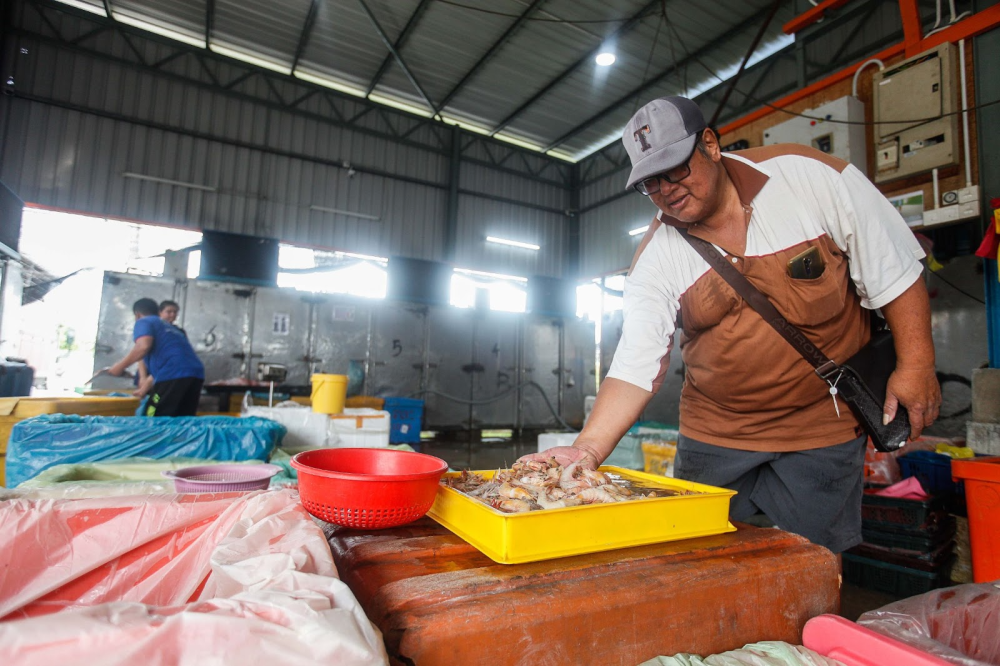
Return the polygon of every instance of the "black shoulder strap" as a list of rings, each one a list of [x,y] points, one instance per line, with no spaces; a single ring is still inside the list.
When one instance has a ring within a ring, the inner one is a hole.
[[[749,305],[816,369],[816,373],[824,379],[838,370],[838,366],[821,351],[795,326],[791,324],[781,315],[768,298],[750,283],[745,276],[727,261],[712,244],[702,239],[692,236],[686,230],[678,229],[681,235],[720,275]]]

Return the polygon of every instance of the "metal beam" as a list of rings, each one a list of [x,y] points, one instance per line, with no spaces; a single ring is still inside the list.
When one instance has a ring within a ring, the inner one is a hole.
[[[394,47],[397,52],[401,50],[424,11],[429,4],[430,0],[421,0],[419,4],[410,17],[394,43]],[[372,79],[366,91],[366,96],[372,92],[387,70],[390,64],[393,60],[393,54],[390,52],[384,59],[376,73]]]
[[[312,0],[298,41],[291,68],[291,71],[293,75],[302,56],[309,39],[317,17],[320,0]],[[212,2],[215,0],[208,0]]]
[[[212,34],[214,27],[215,0],[206,0],[205,36],[204,34],[206,49],[210,48]]]
[[[662,0],[653,0],[645,5],[625,23],[603,40],[601,44],[589,51],[582,57],[567,68],[554,79],[550,81],[533,95],[533,96],[518,107],[493,128],[489,135],[494,136],[508,126],[510,122],[536,101],[560,83],[584,63],[592,59],[600,50],[605,42],[614,40],[637,25],[642,20],[648,16],[651,9],[659,5]]]
[[[24,37],[71,52],[82,54],[137,71],[151,71],[164,78],[243,101],[255,103],[271,109],[287,111],[295,115],[351,130],[364,135],[393,140],[398,144],[446,156],[451,153],[447,135],[452,126],[431,119],[414,117],[391,109],[387,110],[429,129],[437,142],[394,138],[389,132],[354,123],[332,103],[338,99],[367,110],[386,109],[383,105],[342,93],[286,75],[253,66],[199,47],[193,46],[50,0],[22,0],[23,6],[31,7],[51,30],[52,36],[40,29],[30,30],[12,23],[3,25],[0,29],[4,34]],[[47,15],[49,10],[74,17],[89,25],[105,27],[123,37],[137,37],[144,42],[168,47],[173,50],[156,62],[139,61],[140,54],[133,51],[134,58],[101,50],[99,44],[88,45],[74,44],[52,24]],[[331,104],[331,113],[327,114],[291,107],[289,101],[282,104],[273,101],[273,96],[239,91],[233,89],[253,75],[269,81],[291,84],[297,90],[290,99],[296,99],[307,90],[318,90]],[[203,58],[211,63],[223,63],[238,72],[232,80],[219,86],[190,74],[163,69],[163,65],[188,55]],[[461,129],[460,134],[473,143],[481,140],[486,144],[505,151],[524,152],[543,161],[550,160],[561,166],[566,166],[566,162]],[[506,167],[497,167],[477,157],[463,155],[463,162],[491,168],[520,177],[531,177],[522,171]],[[564,189],[569,186],[563,169],[558,179],[540,178],[536,180]],[[471,144],[463,142],[463,153]]]
[[[445,96],[439,105],[443,110],[455,96],[464,86],[506,43],[525,23],[535,11],[545,0],[534,0],[517,19],[487,50],[483,55],[461,79]]]
[[[103,0],[103,6],[105,10],[106,14],[108,18],[113,18],[111,5],[109,0]]]
[[[732,42],[732,35],[726,32],[704,45],[693,53],[688,55],[623,96],[566,132],[546,146],[542,151],[547,151],[560,145],[574,135],[615,110],[623,104],[677,72],[682,71],[684,67],[717,48],[721,44]],[[750,24],[758,22],[768,15],[771,11],[769,7],[757,12],[744,23]]]
[[[774,0],[770,11],[765,18],[753,40],[735,75],[731,77],[730,82],[721,100],[708,124],[710,127],[714,127],[719,115],[728,101],[734,87],[738,82],[744,72],[747,63],[752,55],[777,12],[783,0]]]
[[[403,70],[410,82],[418,92],[424,101],[431,110],[434,117],[438,118],[438,108],[426,93],[402,58],[400,54],[385,32],[368,6],[365,0],[357,0],[360,4],[385,46],[393,56],[397,63]]]

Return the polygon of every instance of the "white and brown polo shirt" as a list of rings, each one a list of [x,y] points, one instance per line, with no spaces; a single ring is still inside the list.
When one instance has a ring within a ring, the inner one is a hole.
[[[817,377],[809,364],[705,262],[661,215],[653,221],[638,248],[625,287],[623,333],[608,375],[655,392],[663,382],[676,323],[682,325],[681,350],[686,372],[680,407],[680,433],[697,440],[729,448],[763,451],[794,451],[839,444],[855,437],[857,421],[842,400],[839,418],[826,383]],[[923,252],[898,212],[856,167],[810,148],[796,145],[777,145],[724,154],[723,162],[743,202],[753,206],[744,256],[736,256],[718,248],[781,313],[834,361],[845,361],[869,340],[870,313],[895,299],[921,277]],[[826,266],[820,278],[795,280],[788,272],[788,261],[814,245]]]

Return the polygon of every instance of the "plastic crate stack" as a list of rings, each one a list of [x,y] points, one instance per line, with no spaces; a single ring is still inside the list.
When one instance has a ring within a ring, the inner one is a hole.
[[[866,489],[862,504],[862,525],[863,543],[844,553],[844,576],[847,581],[865,588],[881,591],[902,598],[924,593],[950,584],[950,572],[955,560],[955,543],[956,521],[952,514],[961,503],[960,489],[951,481],[949,457],[930,452],[917,451],[897,459],[904,478],[915,475],[931,497],[925,500],[907,499],[879,496],[876,488]]]

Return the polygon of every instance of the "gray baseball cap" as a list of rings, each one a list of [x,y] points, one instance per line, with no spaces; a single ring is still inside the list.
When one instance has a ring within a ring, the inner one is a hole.
[[[631,161],[632,167],[626,187],[630,189],[637,183],[653,175],[667,171],[685,162],[692,153],[698,137],[707,125],[700,108],[692,101],[684,97],[672,96],[653,100],[645,105],[634,114],[623,131],[622,141]]]

